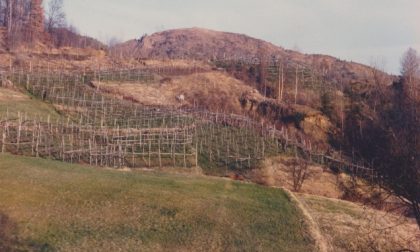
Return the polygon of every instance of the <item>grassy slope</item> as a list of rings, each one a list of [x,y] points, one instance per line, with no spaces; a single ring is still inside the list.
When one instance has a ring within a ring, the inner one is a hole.
[[[38,159],[1,155],[0,163],[0,210],[17,224],[17,233],[24,246],[36,245],[61,250],[106,251],[125,250],[184,250],[273,251],[310,251],[313,247],[312,242],[306,234],[306,228],[302,226],[301,216],[282,190],[266,188],[254,185],[216,179],[194,178],[184,178],[172,175],[129,173],[85,167]]]
[[[8,113],[10,117],[17,116],[18,112],[25,114],[25,113],[31,118],[35,117],[33,116],[40,117],[46,119],[49,115],[52,120],[59,117],[52,105],[43,102],[37,99],[32,98],[25,94],[15,91],[3,88],[0,88],[0,117],[5,117]]]
[[[404,249],[410,249],[414,251],[420,251],[420,233],[413,219],[406,219],[400,216],[380,211],[372,210],[350,202],[326,198],[319,196],[300,194],[298,197],[318,225],[321,230],[321,233],[331,246],[330,251],[398,251]]]
[[[243,93],[252,93],[256,96],[262,98],[253,88],[225,73],[216,71],[202,73],[182,75],[168,78],[166,82],[161,83],[160,77],[154,83],[125,82],[106,82],[96,83],[102,90],[128,97],[131,97],[143,104],[158,106],[191,107],[189,108],[197,107],[215,112],[218,111],[223,111],[230,113],[242,114],[244,112],[240,103],[240,99]],[[175,98],[181,94],[185,96],[185,100],[180,102]]]

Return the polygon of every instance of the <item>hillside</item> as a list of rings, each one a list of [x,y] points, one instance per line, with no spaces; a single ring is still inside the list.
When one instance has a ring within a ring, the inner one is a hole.
[[[54,107],[39,100],[31,97],[24,93],[14,90],[4,88],[0,86],[0,118],[7,117],[11,118],[15,117],[17,118],[18,114],[26,115],[30,118],[35,117],[40,117],[46,120],[49,116],[51,120],[59,117],[59,114],[55,111]]]
[[[253,3],[232,3],[209,1],[183,5],[179,2],[156,1],[152,3],[103,1],[99,6],[94,1],[32,0],[0,0],[0,252],[105,251],[224,251],[369,252],[420,251],[420,72],[419,37],[406,36],[417,29],[416,23],[408,22],[416,7],[400,3],[397,8],[383,4],[360,8],[327,2],[304,6],[300,3],[277,4],[272,1]],[[341,59],[336,55],[311,54],[309,47],[325,52],[339,52],[349,58],[363,60],[371,56],[369,65]],[[305,40],[308,48],[290,49],[283,47],[296,40]],[[398,77],[384,71],[388,68],[397,71],[398,58],[400,65]],[[193,26],[198,24],[221,27],[221,31]],[[161,24],[176,27],[181,24],[191,27],[165,30]],[[401,56],[396,44],[410,46]],[[137,31],[137,35],[124,42],[120,38]],[[157,31],[152,34],[141,34],[142,30]],[[261,37],[251,37],[259,28]]]
[[[159,251],[175,250],[180,251],[201,251],[205,250],[220,251],[254,250],[273,251],[314,251],[313,242],[308,233],[304,218],[313,219],[310,225],[320,236],[328,251],[393,251],[404,248],[415,250],[419,248],[418,239],[419,235],[414,221],[387,213],[368,209],[356,204],[312,195],[298,194],[290,200],[288,195],[280,189],[268,188],[227,180],[201,177],[185,174],[169,174],[107,170],[33,158],[0,155],[0,224],[0,250],[48,251],[53,250],[62,251],[116,249],[128,251],[140,249]],[[300,212],[305,211],[305,218]]]
[[[7,230],[0,230],[0,238],[19,248],[37,247],[64,250],[88,250],[94,248],[134,249],[140,245],[150,250],[241,250],[250,248],[254,250],[313,250],[312,240],[320,241],[319,236],[314,236],[313,229],[302,224],[306,215],[283,191],[220,180],[187,176],[183,178],[177,176],[131,172],[146,167],[154,171],[183,170],[292,189],[297,169],[286,162],[300,150],[309,152],[301,155],[313,164],[308,169],[309,176],[301,192],[367,203],[374,196],[381,198],[371,187],[369,192],[354,190],[358,185],[346,184],[350,176],[340,179],[340,172],[363,176],[350,168],[357,162],[334,151],[348,114],[360,104],[360,115],[367,117],[375,114],[370,98],[378,77],[385,86],[393,77],[359,64],[346,62],[329,56],[303,54],[282,49],[271,44],[242,35],[195,29],[161,32],[141,39],[139,48],[125,47],[133,57],[112,55],[112,50],[70,47],[49,48],[41,44],[27,51],[2,51],[1,64],[5,69],[1,85],[11,89],[0,88],[0,117],[8,116],[0,128],[3,152],[48,158],[67,162],[117,168],[121,171],[107,171],[46,161],[5,156],[0,161],[0,171],[3,167],[0,196],[6,199],[0,206],[0,221],[7,224]],[[375,221],[395,233],[371,233],[370,219],[365,219],[365,212],[373,215],[392,214],[371,210],[363,212],[358,205],[346,206],[344,201],[330,201],[316,196],[298,197],[321,230],[321,235],[334,251],[361,250],[392,250],[402,247],[418,248],[418,244],[408,242],[407,230],[415,232],[414,223],[409,223],[404,231],[394,218]],[[259,56],[268,52],[286,61],[283,95],[278,94],[283,73],[282,65],[277,62],[259,63],[221,59],[206,60],[208,47],[235,57],[234,53]],[[339,159],[337,163],[323,163],[328,154]],[[26,119],[25,113],[31,117],[41,115],[40,121]],[[48,221],[37,220],[41,213],[49,217]],[[60,115],[69,119],[53,123]],[[140,54],[144,48],[147,59]],[[19,113],[21,120],[14,120]]]
[[[74,31],[68,28],[54,28],[50,33],[51,42],[52,42],[54,46],[58,47],[62,47],[64,46],[68,47],[81,48],[101,49],[105,49],[107,45],[105,45],[96,39],[86,36],[81,35]]]
[[[356,83],[364,83],[373,84],[372,68],[358,63],[344,61],[331,56],[314,54],[306,54],[286,49],[268,42],[241,34],[222,32],[199,28],[179,29],[160,32],[122,43],[109,48],[92,38],[80,35],[68,29],[57,29],[50,35],[50,39],[34,48],[16,48],[12,51],[8,51],[4,36],[4,29],[0,27],[0,68],[7,68],[11,65],[17,68],[56,68],[74,70],[92,70],[118,68],[140,68],[154,61],[153,65],[160,66],[170,59],[189,61],[198,59],[198,64],[204,64],[209,62],[216,63],[221,60],[225,62],[234,61],[242,61],[254,64],[258,63],[260,59],[267,61],[275,58],[292,68],[297,64],[303,69],[309,70],[324,82],[335,86]],[[386,82],[391,83],[391,77],[383,73],[389,80]],[[160,61],[158,65],[155,64],[156,60]]]
[[[13,248],[17,250],[66,251],[131,251],[135,250],[172,251],[280,251],[313,251],[313,243],[307,232],[298,209],[292,204],[284,191],[219,179],[175,175],[107,170],[38,159],[0,155],[0,250],[4,251]]]
[[[58,28],[51,31],[51,33],[42,33],[43,39],[33,44],[23,43],[19,43],[12,47],[9,44],[6,33],[6,29],[0,26],[0,75],[2,71],[28,71],[32,70],[55,71],[72,71],[76,70],[78,71],[96,69],[104,69],[126,64],[128,62],[116,62],[107,56],[107,47],[97,40],[87,36],[83,36],[68,28]]]
[[[386,212],[377,211],[346,201],[331,199],[313,195],[299,194],[297,196],[299,200],[319,227],[322,237],[328,242],[330,251],[340,252],[353,251],[419,251],[420,247],[420,233],[413,219],[408,219],[401,216]]]
[[[116,52],[122,51],[124,55],[128,53],[132,56],[139,58],[185,58],[206,60],[217,58],[231,58],[250,57],[255,56],[263,52],[269,55],[277,55],[284,54],[284,50],[274,45],[258,39],[252,38],[248,36],[240,34],[221,32],[206,29],[196,28],[184,29],[170,30],[157,33],[137,39],[126,42],[115,46],[112,50]]]
[[[315,69],[321,75],[325,77],[335,84],[343,83],[360,82],[365,83],[371,81],[371,68],[367,66],[357,63],[344,61],[331,56],[315,54],[305,54],[295,51],[285,49],[268,42],[241,34],[222,32],[199,28],[190,28],[170,30],[156,33],[150,35],[145,35],[139,39],[134,39],[110,48],[110,53],[120,57],[129,58],[133,57],[139,59],[145,58],[170,59],[185,59],[214,60],[244,60],[250,62],[260,59],[268,60],[274,57],[291,64],[298,64]]]
[[[181,108],[198,108],[216,112],[217,111],[223,111],[230,113],[242,114],[243,112],[240,102],[240,97],[245,93],[253,93],[263,100],[262,95],[258,95],[258,92],[241,81],[234,78],[225,73],[221,72],[210,71],[204,73],[167,77],[161,77],[154,81],[146,84],[129,82],[128,83],[114,82],[107,82],[95,83],[102,91],[114,94],[118,94],[123,97],[132,99],[139,103],[150,106],[167,106]],[[185,98],[182,100],[176,99],[181,95]]]
[[[240,250],[244,248],[278,251],[278,247],[288,250],[312,250],[312,245],[306,229],[298,210],[280,190],[209,178],[160,174],[154,173],[131,172],[127,169],[112,171],[29,158],[12,157],[7,155],[0,158],[0,198],[5,199],[0,205],[0,217],[7,230],[0,230],[0,234],[8,246],[23,248],[70,250],[88,250],[92,248],[121,248],[127,250],[143,245],[146,249],[163,250],[175,247],[181,250],[193,250],[197,248],[217,250]],[[416,229],[412,219],[402,225],[396,219],[400,216],[384,219],[372,234],[370,219],[364,218],[366,213],[376,216],[393,214],[364,209],[359,206],[340,201],[332,201],[316,196],[298,197],[312,216],[322,239],[335,251],[353,249],[389,251],[402,247],[417,248],[418,244],[405,240],[415,236]],[[188,83],[183,91],[191,92],[186,101],[194,97],[194,90],[201,90],[204,96],[221,93],[226,88],[233,96],[231,105],[238,107],[237,96],[244,84],[222,72],[211,71],[163,78],[154,83],[143,82],[111,83],[94,81],[87,84],[96,84],[127,91],[127,94],[135,95],[134,90],[139,90],[138,98],[149,89],[150,99],[166,85],[177,87],[172,92],[157,99],[170,102],[178,88],[182,91],[182,85]],[[237,131],[228,127],[219,128],[213,127],[199,129],[200,146],[205,146],[198,160],[201,167],[206,174],[226,176],[229,170],[237,172],[230,177],[237,179],[248,179],[243,177],[248,169],[234,161],[228,167],[223,156],[215,162],[208,162],[206,151],[210,153],[224,153],[236,133],[248,146],[258,135],[251,134],[251,139],[245,131]],[[303,192],[341,198],[342,191],[336,188],[339,182],[333,173],[322,171],[328,167],[312,167],[311,176],[303,188]],[[266,156],[257,160],[266,160],[267,170],[259,174],[265,181],[254,181],[259,183],[290,188],[290,167],[276,167],[282,161],[275,158],[269,159],[272,154],[270,142],[262,143]],[[12,90],[2,89],[5,99],[4,107],[11,106],[33,113],[40,111],[46,115],[55,113],[48,104]],[[211,131],[219,135],[215,141],[202,136]],[[89,88],[80,86],[75,87],[84,95],[88,94]],[[41,215],[48,215],[48,221],[38,220]],[[231,153],[240,145],[236,144],[226,152]],[[380,230],[385,224],[388,228],[386,234]],[[41,150],[48,149],[41,142]],[[261,168],[252,163],[250,168]],[[290,210],[281,208],[290,205]],[[23,133],[26,138],[30,130]],[[237,149],[239,155],[244,149]],[[86,159],[80,163],[89,163]],[[212,208],[208,204],[217,206]]]

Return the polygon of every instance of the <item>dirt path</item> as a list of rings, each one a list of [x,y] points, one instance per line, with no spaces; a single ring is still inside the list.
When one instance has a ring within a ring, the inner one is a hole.
[[[325,252],[332,251],[330,246],[321,233],[320,229],[318,225],[305,207],[293,193],[287,189],[283,188],[280,189],[282,189],[289,195],[292,202],[300,209],[302,213],[305,218],[305,221],[308,226],[308,229],[312,238],[315,240],[315,245],[318,251],[321,252]]]

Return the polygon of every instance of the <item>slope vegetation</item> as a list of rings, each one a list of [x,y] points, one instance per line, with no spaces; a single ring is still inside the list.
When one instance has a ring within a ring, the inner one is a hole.
[[[325,198],[320,196],[301,194],[298,197],[318,225],[321,231],[321,235],[328,241],[331,251],[416,251],[420,251],[420,234],[414,219],[405,218],[399,215],[370,209],[351,202]]]
[[[18,114],[26,115],[32,118],[35,117],[40,117],[44,119],[50,118],[51,119],[59,118],[59,114],[55,110],[52,105],[43,102],[37,99],[31,97],[26,94],[13,90],[0,87],[0,118],[9,115],[9,118],[18,116]]]
[[[299,211],[291,202],[284,191],[224,180],[195,177],[182,177],[149,173],[128,173],[112,170],[104,170],[38,159],[1,155],[0,160],[0,218],[9,225],[0,225],[0,244],[17,249],[47,249],[63,251],[132,251],[137,250],[172,251],[313,251],[313,242],[308,236]]]
[[[171,77],[161,78],[151,83],[146,84],[142,83],[131,83],[109,82],[94,83],[103,91],[109,93],[118,94],[123,97],[132,99],[139,103],[146,105],[155,106],[184,107],[192,108],[196,107],[212,111],[224,111],[228,113],[233,113],[242,114],[243,112],[240,102],[241,96],[245,93],[252,93],[263,99],[256,90],[242,82],[222,72],[210,71],[209,72]],[[183,96],[182,100],[176,98],[181,96]]]
[[[132,52],[138,58],[184,58],[207,59],[227,57],[226,58],[256,55],[263,51],[269,54],[279,54],[284,50],[262,40],[257,39],[241,34],[222,32],[199,28],[190,28],[188,29],[180,29],[164,31],[120,44],[111,49],[112,51],[127,54],[127,56],[133,56]]]
[[[200,28],[189,28],[185,29],[179,29],[169,30],[148,35],[122,43],[110,48],[110,54],[116,57],[125,58],[148,59],[152,58],[157,59],[195,59],[208,61],[209,60],[245,60],[253,63],[256,59],[269,60],[274,57],[290,65],[298,64],[312,69],[316,71],[334,85],[345,83],[345,84],[357,82],[366,83],[373,83],[371,73],[373,68],[360,64],[341,60],[337,58],[325,55],[313,54],[306,54],[296,51],[288,50],[263,40],[236,33],[223,32]]]

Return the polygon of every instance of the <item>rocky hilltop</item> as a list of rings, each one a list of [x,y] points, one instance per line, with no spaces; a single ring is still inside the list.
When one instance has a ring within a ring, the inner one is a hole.
[[[336,84],[367,83],[372,82],[372,68],[368,66],[357,63],[345,61],[331,56],[315,54],[306,54],[284,48],[265,41],[241,34],[227,32],[223,32],[199,28],[187,28],[181,29],[169,30],[148,35],[122,43],[110,48],[110,52],[121,57],[133,57],[139,59],[180,59],[213,60],[217,59],[228,60],[250,60],[263,59],[268,60],[276,58],[288,63],[301,65],[316,71],[328,80]]]

